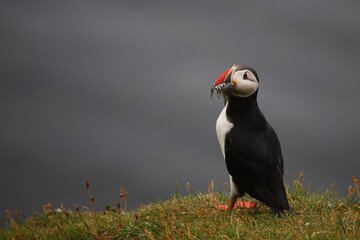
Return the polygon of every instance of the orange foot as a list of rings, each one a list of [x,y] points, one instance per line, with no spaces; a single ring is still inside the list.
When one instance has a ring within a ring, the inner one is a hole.
[[[256,202],[252,203],[251,203],[248,201],[241,201],[243,202],[237,201],[234,206],[233,208],[234,210],[238,208],[245,208],[243,207],[250,209],[252,209],[256,207],[257,206]],[[221,205],[219,204],[215,206],[218,208],[218,209],[226,211],[228,208],[228,206],[226,205]]]

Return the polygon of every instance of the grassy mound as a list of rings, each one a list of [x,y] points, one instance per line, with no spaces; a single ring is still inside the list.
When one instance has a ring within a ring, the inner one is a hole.
[[[121,193],[121,201],[116,208],[99,213],[95,209],[94,200],[89,193],[90,203],[90,209],[80,205],[73,211],[62,207],[57,210],[53,210],[50,204],[44,206],[44,212],[24,221],[19,219],[8,211],[6,216],[10,222],[8,227],[0,230],[0,239],[360,239],[360,204],[358,200],[360,196],[359,179],[353,178],[354,185],[349,189],[349,197],[341,197],[331,192],[331,188],[325,191],[316,193],[310,193],[305,190],[300,180],[296,180],[288,194],[289,202],[295,211],[292,215],[277,217],[272,216],[268,208],[261,204],[256,208],[251,210],[242,208],[229,212],[222,211],[215,207],[218,204],[228,204],[229,194],[215,191],[212,183],[209,187],[209,193],[204,193],[190,194],[191,187],[188,183],[189,194],[185,196],[176,195],[170,199],[149,204],[133,211],[122,211],[126,198],[126,192]]]

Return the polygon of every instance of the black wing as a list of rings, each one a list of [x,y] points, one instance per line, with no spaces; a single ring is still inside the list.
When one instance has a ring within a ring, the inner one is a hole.
[[[235,126],[227,135],[225,139],[225,157],[227,168],[235,183],[240,192],[246,192],[251,196],[266,204],[272,209],[274,213],[283,212],[284,209],[289,211],[289,207],[283,183],[283,161],[280,144],[276,133],[266,121],[262,128],[257,127],[253,128],[248,125],[244,128]]]

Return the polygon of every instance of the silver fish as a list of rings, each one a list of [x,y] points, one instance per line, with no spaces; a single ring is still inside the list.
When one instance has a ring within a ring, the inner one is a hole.
[[[214,90],[213,86],[211,89],[211,90],[210,103],[212,100]]]
[[[217,98],[220,102],[220,98],[223,97],[225,103],[226,103],[228,99],[228,95],[234,90],[235,83],[222,83],[216,86],[211,88],[210,91],[211,93],[210,98],[210,102],[211,102],[214,92],[215,89],[216,91]]]

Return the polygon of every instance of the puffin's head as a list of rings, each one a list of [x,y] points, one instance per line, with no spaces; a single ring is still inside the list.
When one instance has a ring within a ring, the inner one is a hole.
[[[252,95],[257,91],[259,84],[258,80],[258,76],[255,70],[248,66],[240,64],[235,64],[231,68],[227,70],[222,74],[219,77],[211,89],[211,98],[215,89],[219,100],[221,94],[225,100],[231,95],[238,97],[244,98],[248,97]]]

